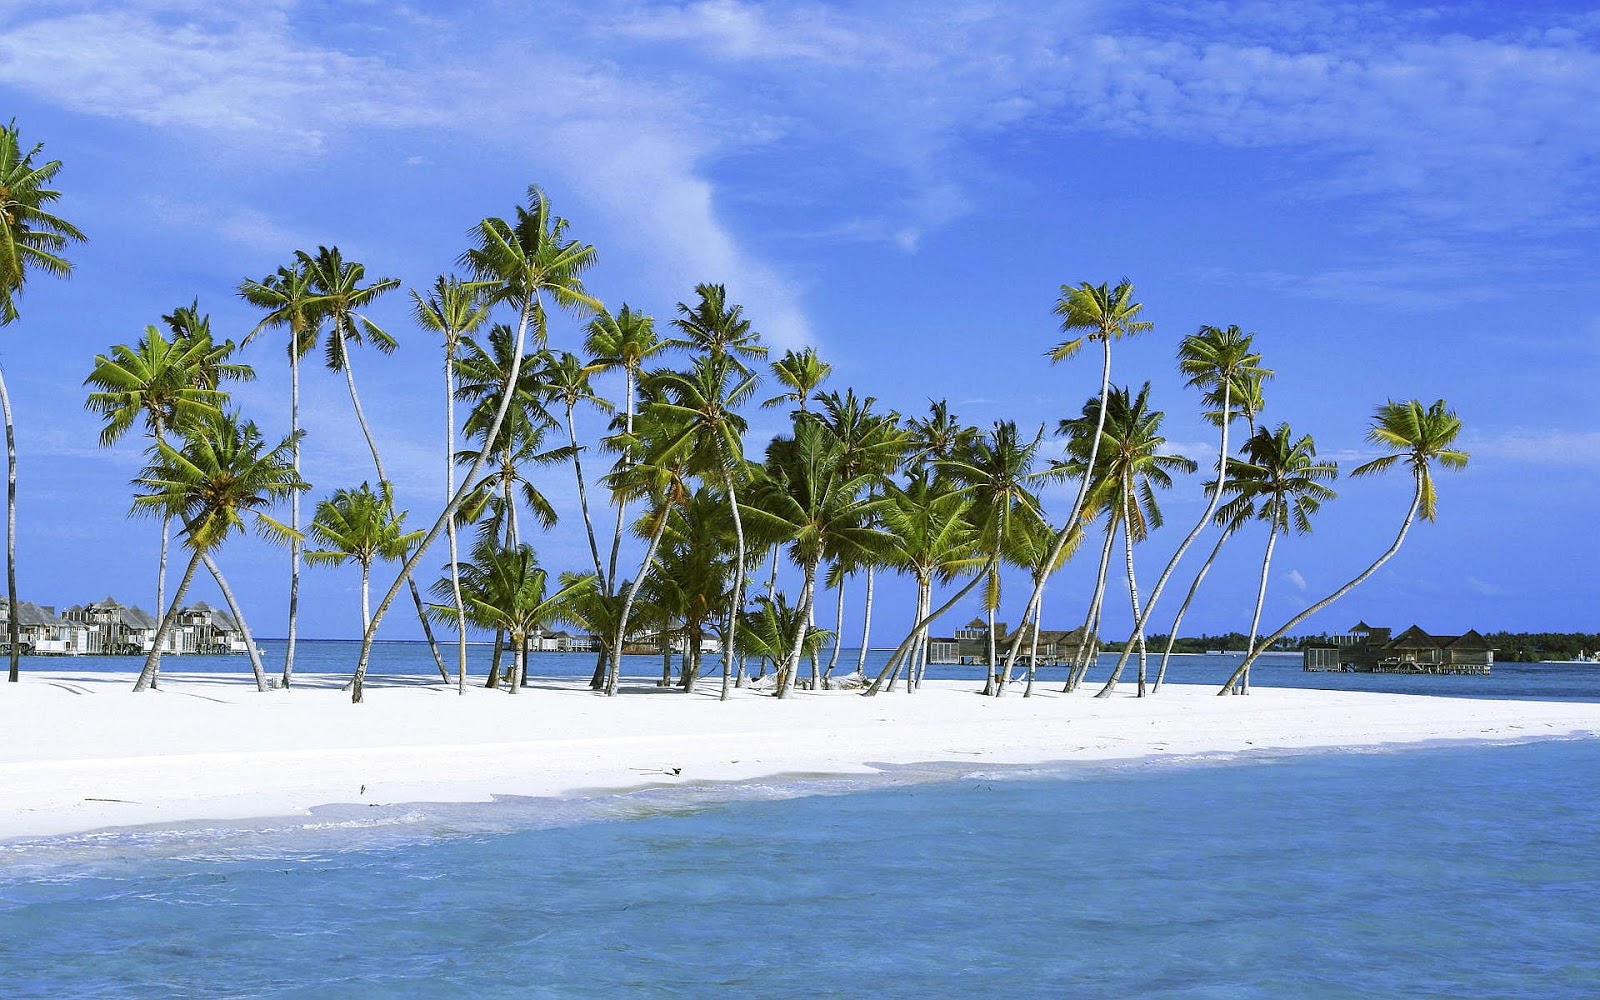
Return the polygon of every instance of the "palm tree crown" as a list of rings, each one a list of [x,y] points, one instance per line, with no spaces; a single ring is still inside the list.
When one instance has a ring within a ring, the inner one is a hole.
[[[43,147],[40,143],[23,152],[15,120],[0,128],[0,327],[17,319],[15,299],[24,285],[27,271],[35,270],[58,277],[69,277],[73,265],[61,254],[69,244],[87,239],[75,226],[44,208],[61,197],[59,192],[47,187],[63,165],[59,160],[35,162]]]
[[[1462,469],[1468,464],[1470,454],[1452,447],[1462,427],[1461,421],[1442,399],[1425,408],[1419,400],[1403,402],[1388,401],[1377,409],[1366,439],[1371,443],[1394,450],[1398,453],[1381,457],[1354,469],[1352,475],[1363,476],[1382,471],[1403,460],[1412,467],[1417,483],[1418,513],[1424,520],[1433,521],[1436,515],[1437,497],[1431,473],[1431,464],[1435,461],[1448,469]]]

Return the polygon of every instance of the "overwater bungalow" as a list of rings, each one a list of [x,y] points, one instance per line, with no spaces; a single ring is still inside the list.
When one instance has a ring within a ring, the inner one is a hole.
[[[950,637],[929,637],[929,663],[987,665],[989,660],[988,625],[982,617],[974,619]],[[1055,666],[1068,663],[1076,654],[1084,632],[1080,628],[1069,630],[1039,630],[1037,651],[1039,666]],[[1007,623],[996,622],[996,655],[1003,659],[1016,634],[1009,633]],[[1025,666],[1033,648],[1032,625],[1022,628],[1022,643],[1017,662]]]
[[[1307,671],[1343,671],[1388,673],[1490,674],[1494,659],[1494,650],[1476,629],[1460,635],[1431,635],[1415,625],[1394,636],[1389,628],[1371,626],[1359,621],[1347,634],[1310,642],[1302,648],[1303,669]]]

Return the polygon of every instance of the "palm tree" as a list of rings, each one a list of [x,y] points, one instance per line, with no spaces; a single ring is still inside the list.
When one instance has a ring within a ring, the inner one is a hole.
[[[767,348],[759,343],[760,335],[751,329],[751,323],[742,317],[742,306],[728,304],[724,286],[720,284],[699,284],[695,290],[699,299],[693,307],[681,302],[677,304],[678,317],[672,323],[682,333],[681,337],[666,340],[665,346],[683,349],[714,359],[727,359],[735,370],[744,375],[754,374],[743,362],[763,360],[767,355]]]
[[[394,510],[391,485],[381,481],[377,493],[364,481],[357,489],[339,489],[318,504],[309,530],[310,538],[326,548],[305,552],[308,564],[337,566],[353,559],[361,569],[361,622],[364,631],[369,622],[369,594],[370,572],[375,560],[403,560],[410,546],[422,536],[420,530],[407,533],[402,530],[406,512]]]
[[[292,460],[297,476],[300,468],[299,371],[300,358],[316,344],[322,319],[320,297],[313,288],[307,270],[297,262],[295,267],[281,267],[261,280],[244,280],[236,291],[248,303],[266,311],[266,315],[243,340],[246,346],[265,329],[285,329],[288,335],[287,351],[290,368],[290,403]],[[297,638],[299,583],[302,539],[299,494],[291,494],[290,581],[286,643],[282,681],[286,689],[291,685]]]
[[[800,413],[808,413],[808,403],[831,373],[833,367],[822,360],[814,347],[807,347],[800,351],[788,350],[780,360],[771,363],[771,370],[774,377],[786,391],[763,402],[762,408],[773,408],[787,404],[796,404]]]
[[[487,320],[490,311],[483,299],[484,287],[477,283],[463,282],[453,276],[439,276],[426,298],[411,289],[414,317],[420,326],[441,336],[444,342],[445,405],[446,411],[446,481],[445,498],[447,505],[455,494],[455,426],[456,358],[462,341]],[[455,569],[459,561],[456,521],[452,517],[446,525],[452,579],[451,594],[456,612],[458,694],[465,695],[467,660],[466,613]]]
[[[69,277],[73,266],[62,254],[71,243],[87,239],[74,225],[45,209],[61,195],[48,186],[62,167],[61,160],[35,162],[44,146],[37,143],[24,153],[15,119],[0,129],[0,328],[18,320],[17,300],[31,271],[63,278]],[[8,390],[0,372],[0,415],[4,419],[7,455],[6,548],[8,618],[9,682],[19,681],[20,640],[16,577],[16,490],[17,468],[14,425]]]
[[[1142,642],[1146,625],[1172,574],[1189,547],[1212,520],[1226,486],[1229,453],[1229,432],[1233,417],[1234,387],[1241,385],[1254,387],[1257,395],[1262,381],[1273,374],[1260,366],[1260,355],[1252,350],[1253,335],[1244,333],[1235,325],[1225,329],[1205,325],[1181,342],[1178,354],[1180,371],[1189,377],[1186,385],[1200,388],[1209,401],[1213,392],[1218,395],[1219,409],[1211,415],[1220,428],[1218,477],[1210,486],[1207,505],[1199,518],[1169,559],[1134,625],[1113,672],[1120,673],[1137,641]],[[1253,406],[1253,394],[1247,389],[1245,395],[1248,405]],[[1169,635],[1169,647],[1175,632]]]
[[[169,607],[165,611],[134,691],[148,690],[159,667],[162,642],[174,623],[186,591],[203,559],[246,525],[247,516],[263,539],[278,542],[291,540],[294,531],[265,513],[279,502],[307,488],[293,466],[294,434],[269,449],[254,422],[241,422],[236,415],[225,414],[204,425],[186,427],[180,448],[164,441],[155,445],[153,459],[134,483],[146,491],[135,496],[133,512],[176,518],[184,524],[183,543],[193,553]]]
[[[625,435],[632,435],[636,403],[636,390],[643,362],[666,346],[657,339],[652,316],[631,310],[625,302],[614,315],[602,309],[587,327],[585,349],[599,370],[623,369],[625,377],[625,407],[622,428]],[[626,505],[617,501],[616,523],[604,581],[609,593],[614,591],[616,568],[626,514]],[[630,456],[623,454],[620,460],[626,462]]]
[[[460,579],[470,622],[479,627],[509,634],[515,651],[515,662],[509,676],[509,692],[516,693],[525,684],[528,638],[545,623],[569,620],[568,606],[581,593],[594,589],[595,579],[591,576],[562,576],[556,589],[550,592],[547,570],[540,568],[533,548],[525,543],[507,547],[491,539],[480,539],[471,552],[471,561],[453,569],[451,577]],[[434,606],[435,613],[452,613],[452,609]]]
[[[1184,456],[1162,453],[1166,440],[1159,432],[1164,414],[1148,407],[1149,382],[1133,397],[1125,387],[1113,390],[1108,399],[1099,451],[1104,465],[1107,491],[1106,503],[1112,519],[1121,523],[1133,621],[1137,623],[1132,641],[1140,648],[1138,696],[1146,695],[1146,665],[1143,630],[1137,626],[1142,620],[1134,561],[1134,546],[1164,523],[1154,490],[1171,488],[1173,470],[1192,474],[1198,464]],[[1097,697],[1108,697],[1114,690],[1127,657],[1122,656]]]
[[[1394,541],[1375,561],[1353,579],[1291,619],[1264,639],[1248,653],[1239,670],[1247,672],[1257,657],[1291,629],[1346,594],[1371,576],[1398,551],[1416,517],[1430,522],[1436,518],[1437,497],[1432,475],[1434,461],[1446,469],[1463,469],[1469,462],[1469,453],[1452,447],[1461,430],[1461,421],[1441,398],[1426,408],[1418,399],[1402,402],[1388,401],[1377,409],[1367,435],[1368,442],[1395,452],[1359,466],[1351,474],[1365,476],[1382,472],[1401,462],[1411,467],[1414,484],[1413,498]],[[1218,693],[1230,693],[1231,683]]]
[[[796,607],[808,628],[810,624],[819,566],[824,558],[852,560],[879,557],[889,550],[890,537],[872,524],[880,500],[868,495],[867,488],[872,477],[847,467],[839,443],[817,421],[795,418],[792,437],[775,439],[767,450],[767,476],[754,487],[745,514],[768,531],[787,536],[790,559],[802,570],[802,584]],[[798,670],[803,635],[797,632],[787,661],[779,664],[776,695],[784,698]]]
[[[1038,497],[1028,487],[1047,473],[1033,469],[1043,437],[1042,427],[1031,441],[1024,443],[1013,421],[998,421],[991,432],[961,454],[940,464],[973,499],[972,515],[980,533],[980,544],[989,557],[984,571],[989,581],[984,605],[990,633],[984,694],[1000,696],[1010,681],[1010,664],[996,677],[999,661],[996,647],[995,612],[999,599],[999,569],[1010,537],[1020,523],[1044,521]],[[1036,610],[1037,601],[1030,602],[1029,611]]]
[[[484,445],[464,479],[474,481],[499,437],[501,426],[513,401],[512,387],[518,385],[525,338],[531,325],[536,341],[542,346],[546,338],[547,318],[545,296],[564,309],[597,311],[601,304],[584,290],[582,276],[596,261],[595,249],[567,237],[567,221],[553,214],[543,190],[530,186],[528,207],[518,206],[513,224],[499,218],[485,218],[474,228],[475,246],[463,253],[462,262],[471,269],[475,279],[486,283],[486,302],[511,304],[519,314],[515,339],[509,353],[513,361],[505,379],[494,416],[483,435]],[[379,604],[361,645],[352,700],[361,701],[361,677],[365,672],[376,627],[397,593],[401,582],[398,578]],[[402,576],[409,574],[456,510],[466,493],[465,482],[402,567]]]
[[[1232,479],[1226,486],[1234,496],[1222,514],[1228,524],[1252,517],[1267,522],[1269,529],[1246,650],[1255,646],[1275,543],[1280,532],[1291,528],[1300,535],[1311,532],[1311,516],[1318,512],[1322,503],[1335,497],[1334,491],[1322,483],[1338,476],[1335,463],[1317,461],[1315,445],[1309,434],[1295,440],[1287,422],[1273,430],[1259,429],[1240,449],[1246,458],[1229,462]],[[1248,671],[1241,668],[1232,681],[1238,693],[1248,693]]]
[[[586,403],[603,413],[614,411],[614,404],[594,393],[589,377],[599,370],[598,366],[585,365],[578,356],[568,351],[553,356],[543,374],[544,389],[563,405],[571,459],[574,467],[581,512],[599,586],[603,590],[609,590],[609,579],[603,566],[590,512],[586,483],[581,462],[581,448],[576,434],[574,413],[579,403]]]
[[[703,486],[673,511],[657,559],[656,569],[649,577],[641,597],[677,621],[685,644],[686,665],[680,682],[685,691],[692,691],[700,670],[704,632],[727,612],[731,595],[733,564],[732,527],[726,500],[713,488]],[[725,643],[727,628],[719,628]]]
[[[732,660],[736,653],[738,611],[743,607],[746,546],[743,522],[736,487],[737,474],[744,470],[743,437],[747,422],[736,411],[755,391],[757,378],[729,355],[713,353],[695,358],[688,373],[662,371],[650,377],[651,410],[657,428],[677,427],[676,436],[660,440],[652,460],[656,464],[671,464],[681,456],[688,469],[720,485],[730,510],[735,540],[734,582],[727,616],[733,624],[721,652],[723,671],[722,700],[728,697]],[[747,332],[740,337],[750,346],[757,335],[747,331],[748,324],[740,320]],[[731,314],[737,316],[739,306],[732,307]]]
[[[1016,522],[1013,530],[1007,537],[1004,556],[1013,565],[1027,569],[1032,583],[1037,587],[1070,559],[1083,536],[1081,528],[1073,533],[1067,547],[1056,553],[1054,543],[1055,533],[1044,520],[1024,519]],[[1024,697],[1031,697],[1037,667],[1039,634],[1042,618],[1042,598],[1034,618],[1023,622],[1021,628],[1030,630],[1030,649]],[[1054,564],[1048,561],[1053,554],[1056,558]]]
[[[755,607],[741,615],[740,630],[751,652],[779,664],[796,663],[806,655],[816,656],[829,633],[812,625],[800,605],[790,605],[785,594],[779,592],[772,595],[760,595],[754,600]]]
[[[1143,333],[1153,328],[1153,323],[1138,319],[1143,304],[1133,301],[1134,287],[1126,277],[1113,288],[1081,282],[1076,286],[1062,285],[1054,311],[1060,318],[1063,333],[1085,332],[1061,342],[1047,354],[1053,363],[1065,360],[1077,354],[1085,344],[1099,342],[1103,348],[1099,398],[1102,419],[1110,389],[1111,345],[1113,341]],[[1086,501],[1096,463],[1093,448],[1098,446],[1101,429],[1098,425],[1092,438],[1093,443],[1074,502],[1058,533],[1048,563],[1055,563],[1076,529],[1079,515]],[[1039,580],[1024,611],[1023,619],[1036,618],[1045,580]],[[1011,645],[1006,658],[1005,673],[1009,675],[1021,646],[1022,634],[1019,630]]]

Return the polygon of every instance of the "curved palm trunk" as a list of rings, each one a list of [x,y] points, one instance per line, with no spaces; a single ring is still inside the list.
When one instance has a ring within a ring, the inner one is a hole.
[[[657,519],[640,571],[631,583],[619,614],[616,635],[607,672],[605,692],[608,697],[615,695],[622,651],[626,636],[628,620],[638,593],[652,565],[668,521],[667,512],[664,508]]]
[[[785,661],[779,668],[776,689],[776,697],[781,698],[786,696],[796,677],[803,654],[804,641],[809,632],[816,577],[817,561],[807,561],[803,569],[803,580],[800,595],[800,602],[796,609],[797,624],[791,648]]]
[[[1232,534],[1232,528],[1223,530],[1208,557],[1198,572],[1187,593],[1173,621],[1159,667],[1153,691],[1158,692],[1163,685],[1169,660],[1180,625],[1197,592],[1222,546]]]
[[[1139,640],[1142,657],[1144,634],[1147,622],[1169,579],[1187,550],[1208,524],[1219,505],[1226,481],[1229,439],[1231,379],[1223,378],[1223,398],[1219,453],[1218,477],[1205,510],[1169,560],[1151,593],[1142,615],[1136,614],[1135,628],[1119,657],[1114,673],[1119,673],[1127,659],[1135,639]],[[1142,682],[1140,695],[1144,696]]]
[[[203,557],[203,551],[197,551],[191,558],[169,608],[164,613],[139,677],[133,690],[138,693],[153,687],[161,656],[161,644],[170,632],[177,616],[178,609]]]
[[[587,497],[586,481],[583,473],[578,442],[575,431],[574,406],[569,402],[566,406],[566,424],[569,434],[569,441],[572,451],[580,508],[597,578],[598,585],[602,591],[609,592],[608,578],[602,564]]]
[[[1278,525],[1273,523],[1270,530],[1262,564],[1247,646],[1247,651],[1254,648],[1259,632],[1259,624],[1269,579],[1270,566],[1274,551]],[[1243,670],[1235,684],[1234,693],[1239,694],[1248,693],[1248,670]]]
[[[1054,566],[1060,558],[1070,538],[1073,527],[1084,505],[1097,461],[1100,441],[1104,429],[1106,405],[1109,389],[1111,362],[1110,338],[1104,338],[1100,394],[1100,403],[1095,432],[1083,478],[1073,504],[1061,530],[1056,537],[1045,562],[1046,566]],[[1031,615],[1037,615],[1042,600],[1043,584],[1042,580],[1035,585],[1022,617],[1024,621]],[[1023,634],[1020,630],[1009,647],[1005,665],[1008,677],[1019,653]]]
[[[19,682],[20,629],[15,568],[16,558],[16,489],[17,467],[13,418],[8,391],[0,374],[0,409],[3,413],[7,455],[6,557],[7,573],[9,668],[9,682]]]
[[[842,632],[844,621],[845,599],[844,580],[842,576],[837,588],[836,617],[836,627],[834,635],[833,645],[828,665],[822,676],[822,684],[825,689],[830,685],[833,672],[838,663],[842,638]]]
[[[1253,663],[1263,652],[1292,628],[1331,604],[1370,577],[1399,550],[1419,509],[1422,497],[1422,478],[1419,470],[1414,473],[1416,481],[1416,490],[1411,504],[1394,541],[1389,548],[1361,573],[1328,596],[1290,619],[1251,650],[1235,673],[1218,693],[1222,695],[1230,694],[1232,687],[1245,677]]]
[[[1096,582],[1086,614],[1083,628],[1063,692],[1069,693],[1075,690],[1085,677],[1090,665],[1089,650],[1094,643],[1091,638],[1097,636],[1099,614],[1103,598],[1111,553],[1114,544],[1117,522],[1113,518],[1109,523],[1098,566]]]
[[[894,669],[898,667],[921,630],[925,629],[973,590],[984,578],[987,567],[979,572],[942,605],[919,620],[908,635],[896,648],[872,684],[863,692],[863,696],[871,696],[878,693],[885,679]]]
[[[466,615],[460,580],[457,521],[453,515],[446,523],[452,594],[456,613],[458,630],[457,644],[458,648],[457,679],[458,695],[465,696],[466,686],[467,661]],[[445,372],[446,402],[446,500],[447,506],[455,492],[454,467],[454,356],[456,343],[453,337],[447,345]]]
[[[300,493],[297,489],[291,495],[291,526],[293,534],[290,540],[291,562],[291,577],[288,604],[288,625],[282,683],[286,689],[291,686],[297,637],[298,609],[298,598],[303,540],[301,528]],[[291,376],[291,403],[292,463],[296,479],[300,479],[299,399],[300,395],[298,335],[291,330],[290,358]]]
[[[354,412],[373,459],[376,472],[381,482],[391,482],[386,474],[377,445],[366,420],[356,387],[348,344],[342,344],[343,368]],[[401,571],[413,599],[418,619],[442,680],[448,684],[450,677],[431,627],[419,590],[411,572]]]
[[[734,584],[729,606],[730,626],[721,654],[723,676],[720,699],[724,701],[729,698],[729,682],[731,661],[736,652],[739,613],[743,607],[744,595],[743,591],[746,553],[745,539],[731,472],[725,469],[723,473],[724,486],[727,491],[736,538],[736,557],[734,569]]]
[[[1030,657],[1023,697],[1031,697],[1035,681],[1038,659],[1039,634],[1042,620],[1042,602],[1043,588],[1040,584],[1040,580],[1035,580],[1035,586],[1040,588],[1041,599],[1037,607],[1033,623],[1033,633],[1030,645]],[[1009,667],[1005,682],[1010,683]],[[1041,575],[1047,574],[1048,571],[1042,571]]]
[[[362,683],[366,671],[377,626],[397,595],[403,578],[408,578],[430,546],[452,518],[488,459],[490,448],[500,432],[513,398],[512,389],[520,375],[522,354],[527,328],[537,302],[542,312],[542,305],[534,295],[525,301],[521,310],[513,351],[511,369],[501,389],[501,400],[485,438],[486,443],[475,458],[462,484],[433,525],[402,566],[401,573],[378,604],[371,623],[365,631],[356,669],[351,683],[353,703],[362,702]]]
[[[211,556],[208,554],[203,557],[203,563],[211,574],[242,633],[258,690],[263,692],[267,690],[264,668],[252,633],[231,587]]]
[[[1129,585],[1132,616],[1136,623],[1142,622],[1134,560],[1134,545],[1130,528],[1131,516],[1132,489],[1125,489],[1124,496],[1123,529],[1126,569]],[[1135,634],[1126,644],[1104,687],[1096,695],[1097,699],[1109,697],[1114,691],[1130,651],[1136,640],[1142,645],[1143,633],[1136,625]],[[1144,658],[1141,652],[1138,697],[1145,696]]]
[[[615,497],[617,511],[614,535],[610,552],[608,573],[604,579],[608,586],[604,589],[608,595],[612,593],[610,585],[614,585],[618,558],[625,520],[626,501],[620,497]],[[630,442],[633,429],[635,401],[635,369],[631,366],[626,366],[626,407],[625,428]],[[631,456],[626,450],[621,460],[625,467]]]
[[[873,605],[875,568],[869,564],[866,571],[866,589],[864,607],[863,630],[856,671],[857,675],[864,677],[864,671],[869,645]]]

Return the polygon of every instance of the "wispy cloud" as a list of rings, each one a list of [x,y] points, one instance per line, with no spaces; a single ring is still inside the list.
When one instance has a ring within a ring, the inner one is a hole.
[[[1489,459],[1536,464],[1589,465],[1600,465],[1600,431],[1581,431],[1528,429],[1512,431],[1475,440],[1468,447],[1475,459]]]

